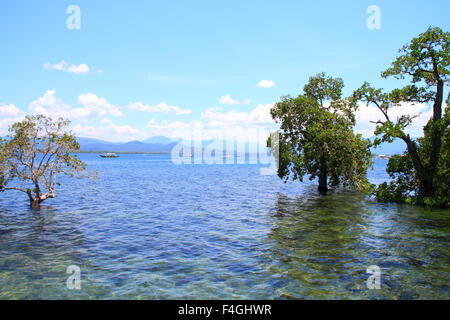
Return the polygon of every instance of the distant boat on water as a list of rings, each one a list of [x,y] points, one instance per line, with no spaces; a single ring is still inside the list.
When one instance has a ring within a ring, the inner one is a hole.
[[[104,153],[99,155],[101,156],[99,157],[106,158],[115,158],[120,157],[116,154],[114,153]]]

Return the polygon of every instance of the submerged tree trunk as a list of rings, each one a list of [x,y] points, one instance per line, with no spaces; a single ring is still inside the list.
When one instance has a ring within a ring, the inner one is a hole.
[[[30,207],[34,209],[39,209],[40,207],[40,203],[44,201],[49,198],[54,198],[55,196],[54,190],[53,188],[49,188],[49,192],[44,194],[41,194],[40,192],[40,188],[38,184],[36,184],[36,194],[34,198],[30,190],[28,193],[28,194],[30,201]]]
[[[38,198],[34,199],[30,199],[30,207],[34,209],[39,209],[40,207],[40,199]]]
[[[328,191],[327,182],[327,169],[326,160],[323,158],[322,157],[320,161],[320,165],[319,182],[318,191],[322,193],[326,193]]]

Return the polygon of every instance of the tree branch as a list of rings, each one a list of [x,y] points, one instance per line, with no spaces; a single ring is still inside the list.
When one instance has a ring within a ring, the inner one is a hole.
[[[6,187],[2,185],[0,185],[0,190],[2,191],[13,190],[22,191],[20,192],[28,193],[28,191],[17,187]]]

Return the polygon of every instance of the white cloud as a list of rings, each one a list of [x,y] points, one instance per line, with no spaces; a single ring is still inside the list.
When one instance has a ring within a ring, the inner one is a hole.
[[[114,142],[125,142],[133,140],[143,140],[149,137],[147,132],[146,134],[146,130],[138,129],[134,127],[127,125],[119,125],[115,124],[110,121],[104,125],[97,127],[87,125],[85,126],[79,124],[75,124],[72,128],[76,135],[80,137],[94,138]]]
[[[201,113],[200,119],[188,122],[180,121],[172,121],[151,119],[144,128],[139,129],[128,125],[115,125],[108,117],[101,120],[102,126],[98,127],[76,125],[76,133],[80,136],[90,137],[112,141],[144,140],[152,136],[164,135],[171,138],[188,140],[197,138],[206,140],[211,139],[235,139],[239,141],[252,141],[264,142],[268,132],[274,130],[277,126],[271,118],[270,111],[274,104],[261,104],[248,112],[240,112],[233,110],[224,112],[221,108],[210,108]],[[423,127],[432,115],[431,107],[421,104],[405,104],[391,110],[390,116],[393,121],[403,114],[421,114],[406,131],[414,137],[421,136]],[[357,124],[354,131],[362,134],[366,137],[372,137],[375,126],[370,121],[382,120],[382,115],[378,109],[361,104],[356,114]]]
[[[241,102],[237,100],[232,99],[231,95],[229,94],[224,95],[226,96],[221,96],[218,101],[219,101],[220,104],[228,105],[245,104],[247,105],[250,104],[250,100],[248,99],[246,99],[242,102]]]
[[[54,90],[47,90],[44,95],[40,97],[35,100],[29,105],[28,109],[31,114],[43,114],[48,116],[59,117],[72,117],[72,109],[69,105],[62,103],[61,99],[56,98],[55,93],[57,92]]]
[[[189,137],[196,131],[203,130],[203,124],[200,120],[195,120],[190,122],[178,121],[171,122],[164,120],[158,122],[154,119],[152,119],[147,123],[146,128],[148,129],[148,133],[152,136],[156,136],[161,135],[166,136],[172,138],[184,138]]]
[[[0,118],[16,117],[24,114],[24,112],[18,108],[13,104],[6,105],[2,104],[4,105],[0,105]]]
[[[390,109],[388,113],[391,121],[396,121],[401,115],[418,115],[418,117],[414,119],[412,124],[405,131],[413,137],[423,136],[423,128],[432,116],[432,108],[425,104],[418,103],[414,104],[410,103],[403,103],[399,106],[396,106]],[[384,121],[385,119],[381,112],[377,107],[372,105],[368,106],[364,103],[360,103],[356,116],[357,125],[355,127],[355,131],[366,137],[370,137],[374,135],[376,124],[372,123],[371,120],[375,122],[379,120]]]
[[[192,111],[189,109],[183,109],[179,107],[175,106],[171,106],[164,102],[162,102],[156,105],[146,105],[140,102],[136,102],[128,105],[128,109],[136,111],[145,112],[166,113],[174,112],[177,115],[183,115],[190,114]]]
[[[220,108],[214,108],[208,109],[201,113],[200,119],[191,121],[172,121],[151,119],[145,127],[137,127],[125,123],[117,124],[112,120],[112,116],[122,115],[121,107],[110,103],[106,99],[91,93],[79,95],[77,101],[80,107],[73,107],[56,97],[56,90],[47,90],[44,94],[30,103],[28,107],[28,112],[23,111],[13,105],[0,105],[0,129],[2,130],[12,123],[19,121],[27,114],[42,114],[54,117],[63,117],[72,120],[72,127],[77,136],[94,138],[112,141],[144,140],[157,135],[161,135],[176,139],[191,139],[199,132],[203,139],[231,138],[240,141],[255,141],[254,137],[261,132],[265,133],[275,128],[275,123],[271,120],[270,111],[273,104],[260,105],[247,112],[240,112],[236,110],[224,111]],[[170,106],[163,102],[155,106],[145,105],[139,102],[128,105],[128,109],[143,111],[165,113],[186,114],[192,111]]]
[[[23,119],[26,114],[24,111],[18,108],[13,104],[5,105],[7,104],[0,104],[0,135],[2,135],[6,134],[9,127],[11,125],[16,122],[23,120]]]
[[[273,104],[259,105],[248,113],[246,112],[240,112],[233,110],[223,113],[220,108],[211,108],[204,111],[201,115],[201,119],[206,121],[209,126],[213,127],[217,126],[224,127],[236,124],[253,125],[257,124],[260,125],[273,125],[274,123],[270,114],[270,109],[274,106],[273,102]]]
[[[153,119],[147,124],[147,127],[149,136],[157,136],[161,135],[169,137],[175,140],[182,139],[180,140],[189,141],[211,140],[213,139],[246,142],[258,142],[265,143],[270,133],[275,128],[255,125],[247,125],[242,123],[238,124],[231,124],[225,127],[211,127],[201,121],[197,120],[190,122],[184,122],[180,121],[170,122],[164,120],[159,122]]]
[[[104,98],[100,98],[94,94],[91,93],[79,95],[78,99],[78,103],[82,105],[82,107],[74,108],[67,104],[63,103],[61,99],[59,99],[55,96],[56,90],[47,90],[45,94],[32,102],[28,108],[30,114],[42,114],[54,117],[60,117],[72,119],[85,119],[91,117],[104,117],[108,114],[115,116],[121,116],[122,114],[119,106],[110,104]]]
[[[45,63],[44,66],[45,69],[50,70],[54,69],[55,70],[63,71],[76,74],[84,74],[89,73],[90,70],[87,64],[83,63],[78,65],[69,65],[67,62],[63,61],[58,62],[60,63],[55,64]]]
[[[105,98],[101,98],[91,93],[86,93],[88,94],[83,94],[78,97],[78,103],[82,105],[93,113],[97,114],[100,117],[104,117],[107,113],[115,116],[122,116],[122,112],[120,110],[120,106],[111,104],[107,102]]]
[[[44,63],[44,65],[43,65],[45,69],[49,70],[53,69],[61,71],[65,70],[66,66],[67,68],[67,63],[63,61],[59,62],[61,63],[53,64],[53,65],[49,63]]]
[[[266,88],[270,88],[275,86],[275,82],[271,80],[262,80],[257,84],[256,85],[257,87]]]
[[[73,73],[76,74],[82,74],[89,73],[89,67],[85,64],[81,64],[77,65],[72,65],[67,68],[67,72]]]
[[[146,124],[147,132],[150,136],[164,135],[173,139],[196,140],[223,139],[221,138],[231,139],[239,141],[262,141],[267,139],[268,133],[275,128],[275,124],[271,118],[270,111],[274,104],[261,105],[248,112],[238,112],[234,110],[222,113],[221,108],[213,108],[205,110],[201,115],[201,119],[189,122],[178,121],[170,122],[165,120],[161,121],[151,120]]]
[[[240,102],[231,98],[230,94],[226,94],[226,95],[219,98],[219,103],[223,104],[228,105],[240,104]]]

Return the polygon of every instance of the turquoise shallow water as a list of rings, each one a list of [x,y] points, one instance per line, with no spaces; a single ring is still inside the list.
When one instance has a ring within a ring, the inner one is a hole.
[[[169,155],[122,155],[116,159],[103,159],[94,154],[82,154],[90,169],[99,171],[99,179],[95,181],[60,178],[61,186],[57,191],[57,197],[46,202],[38,215],[28,208],[26,196],[15,192],[0,194],[0,299],[289,299],[360,299],[448,299],[450,282],[450,211],[379,203],[358,193],[337,191],[324,197],[318,195],[314,184],[297,182],[284,184],[275,176],[262,176],[257,165],[173,165]],[[70,264],[81,267],[81,290],[68,290],[66,269]],[[377,264],[381,269],[381,290],[368,290],[366,267]],[[386,179],[384,160],[377,160],[369,178],[375,183]]]

